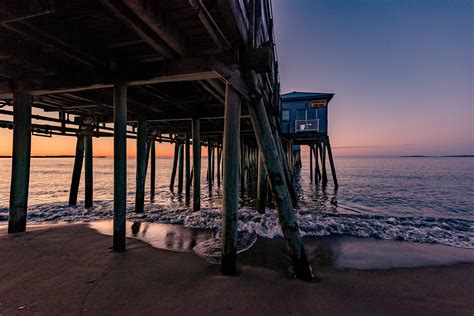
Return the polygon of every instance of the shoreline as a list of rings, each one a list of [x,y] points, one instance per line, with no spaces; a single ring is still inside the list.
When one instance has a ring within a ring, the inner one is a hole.
[[[318,283],[308,283],[288,278],[287,272],[288,264],[283,243],[269,248],[268,240],[259,241],[249,250],[239,255],[239,277],[225,277],[220,274],[218,265],[212,265],[194,254],[157,249],[138,239],[127,238],[127,252],[118,254],[110,250],[111,237],[99,233],[85,224],[29,225],[27,234],[7,235],[4,227],[0,229],[0,251],[5,259],[0,266],[0,311],[7,313],[27,312],[32,313],[157,313],[211,313],[334,314],[404,314],[471,314],[474,310],[474,263],[462,263],[432,267],[376,269],[336,268],[332,265],[327,253],[311,246],[307,239],[303,241],[311,252],[320,251],[319,259],[312,262],[312,269],[322,281]]]
[[[338,269],[351,268],[364,270],[447,266],[460,263],[474,263],[474,249],[442,244],[356,236],[347,234],[334,234],[326,236],[302,236],[309,262],[316,262],[318,266]],[[126,230],[127,238],[137,239],[157,249],[191,253],[197,256],[204,255],[193,250],[194,246],[212,239],[217,235],[215,229],[209,228],[191,228],[178,223],[135,221],[128,219],[126,223]],[[243,243],[238,245],[239,253],[250,265],[265,266],[265,262],[277,262],[287,255],[286,244],[281,236],[269,238],[243,232]],[[113,221],[109,219],[99,219],[82,222],[29,222],[27,230],[31,229],[60,227],[74,225],[84,225],[105,236],[112,236]],[[220,239],[217,243],[209,244],[210,249],[217,246],[213,253],[209,252],[203,257],[209,264],[216,264],[216,250],[220,254]],[[261,259],[248,260],[246,252],[258,254],[255,258]],[[7,229],[7,222],[0,222],[0,233]],[[270,265],[271,269],[285,269],[288,267]]]

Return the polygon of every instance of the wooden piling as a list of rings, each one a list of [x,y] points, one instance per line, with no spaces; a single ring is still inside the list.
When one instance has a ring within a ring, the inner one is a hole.
[[[207,177],[209,191],[212,191],[212,170],[212,161],[211,163],[212,157],[212,147],[210,141],[208,141],[208,145],[207,149],[208,153],[207,155],[208,160]]]
[[[279,161],[281,165],[285,175],[285,181],[294,207],[297,207],[298,203],[298,197],[295,190],[290,172],[287,162],[282,142],[278,130],[276,126],[276,122],[275,117],[272,116],[268,118],[270,125],[272,129],[272,134],[275,144],[277,148],[277,154],[279,157]],[[268,174],[267,177],[268,179]]]
[[[319,166],[319,153],[318,155],[319,144],[316,144],[314,147],[315,166],[315,183],[318,183],[321,178],[321,174]]]
[[[265,212],[266,201],[267,193],[267,181],[263,159],[260,154],[258,160],[258,168],[257,189],[257,211],[262,214],[266,213]]]
[[[175,146],[173,159],[172,170],[170,181],[170,190],[173,191],[174,189],[175,180],[176,174],[177,165],[179,152],[179,144],[177,140],[176,141]]]
[[[245,195],[245,145],[242,139],[241,141],[240,153],[241,151],[239,166],[239,172],[238,176],[240,177],[240,193],[241,197],[244,197]]]
[[[214,183],[215,175],[215,156],[216,146],[214,145],[212,146],[211,155],[211,179],[212,183]]]
[[[326,147],[324,143],[321,143],[321,164],[322,182],[323,185],[326,185],[328,181],[326,167]]]
[[[190,154],[190,142],[188,133],[186,133],[185,138],[185,158],[186,162],[185,175],[185,188],[186,202],[189,202],[190,198],[191,188],[191,170],[190,159],[191,161]]]
[[[135,212],[140,213],[144,211],[145,184],[146,179],[147,159],[147,125],[146,121],[140,120],[137,124],[136,156],[136,181],[135,204]]]
[[[156,140],[152,139],[149,144],[150,148],[150,201],[154,203],[155,197],[156,175],[156,156],[155,141]]]
[[[289,168],[292,179],[293,179],[294,173],[294,161],[293,148],[293,144],[291,139],[287,145],[288,151],[288,160]]]
[[[223,172],[224,176],[223,183],[223,204],[222,227],[222,255],[221,270],[223,274],[230,275],[235,274],[237,261],[237,234],[238,188],[238,184],[240,153],[240,126],[241,104],[241,96],[228,84],[226,85],[225,100],[224,127],[223,148]]]
[[[302,165],[301,156],[301,150],[297,150],[299,151],[296,151],[295,157],[296,163],[296,167],[299,169],[301,169]]]
[[[184,170],[184,144],[181,143],[179,147],[178,167],[178,194],[182,194],[183,190],[183,186]]]
[[[192,136],[193,158],[193,208],[194,211],[200,210],[200,189],[201,167],[201,154],[200,131],[200,119],[197,117],[193,117],[192,124]]]
[[[310,160],[309,164],[310,174],[310,179],[312,183],[313,177],[313,145],[309,145],[310,153]]]
[[[334,186],[337,190],[338,186],[338,182],[337,180],[335,167],[333,159],[332,152],[329,140],[328,138],[327,143],[327,150],[330,164],[332,176],[334,182]]]
[[[125,246],[126,213],[127,183],[126,179],[127,173],[126,149],[127,119],[127,89],[126,84],[117,81],[114,85],[114,93],[113,97],[114,101],[114,212],[113,235],[113,249],[116,251],[125,251]]]
[[[281,162],[279,160],[277,147],[273,138],[264,103],[261,98],[248,104],[249,111],[259,148],[263,155],[267,175],[270,181],[274,200],[276,205],[282,230],[289,253],[292,262],[296,277],[306,280],[311,280],[313,277],[304,249],[296,220],[296,218],[289,192],[285,182],[285,177]],[[256,90],[256,79],[253,80]],[[251,75],[255,78],[255,74]]]
[[[93,135],[89,134],[85,136],[85,205],[84,203],[85,208],[91,208],[93,205],[93,143],[92,136]]]
[[[217,147],[217,169],[216,173],[217,177],[217,184],[219,188],[221,184],[221,163],[222,153],[222,149],[221,147]]]
[[[84,135],[77,135],[76,146],[75,157],[72,176],[70,192],[69,197],[69,206],[76,206],[77,204],[78,191],[79,187],[82,169],[83,164],[84,152]]]
[[[8,227],[8,233],[14,233],[25,232],[26,227],[28,200],[28,194],[30,167],[31,141],[31,118],[32,96],[18,92],[14,92],[13,97],[13,140],[12,163],[10,197]]]

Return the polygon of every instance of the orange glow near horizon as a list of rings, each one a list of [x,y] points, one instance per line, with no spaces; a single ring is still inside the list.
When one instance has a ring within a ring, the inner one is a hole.
[[[31,156],[46,156],[69,155],[75,155],[76,140],[74,137],[68,136],[53,136],[52,138],[32,136]],[[105,156],[109,157],[113,156],[113,137],[103,137],[101,138],[93,138],[93,152],[94,156]],[[12,152],[12,142],[13,132],[9,130],[0,130],[0,139],[2,140],[0,144],[0,156],[10,156]],[[156,154],[157,152],[157,157],[173,157],[174,151],[174,145],[167,143],[157,143]],[[136,156],[136,141],[130,138],[127,142],[127,156]]]
[[[338,157],[369,156],[393,156],[417,154],[438,154],[439,143],[444,143],[443,148],[448,155],[450,152],[462,154],[456,147],[464,147],[455,141],[456,137],[448,137],[449,141],[442,142],[440,133],[432,133],[437,136],[437,140],[430,140],[426,133],[417,134],[394,130],[390,131],[387,126],[382,127],[376,132],[378,126],[371,126],[361,127],[355,132],[336,121],[331,124],[339,126],[331,128],[330,135],[334,156]],[[69,136],[53,136],[53,138],[32,136],[32,148],[31,155],[37,156],[75,155],[76,138]],[[113,157],[113,138],[109,137],[93,138],[94,156]],[[5,129],[0,129],[0,156],[10,156],[12,152],[13,131]],[[156,149],[157,157],[173,157],[174,151],[174,144],[164,143],[156,143]],[[127,144],[127,156],[136,156],[136,143],[135,139],[128,139]],[[308,155],[308,146],[302,146],[302,155]],[[202,156],[207,156],[207,150],[202,150]],[[451,148],[446,148],[446,143],[451,144]]]

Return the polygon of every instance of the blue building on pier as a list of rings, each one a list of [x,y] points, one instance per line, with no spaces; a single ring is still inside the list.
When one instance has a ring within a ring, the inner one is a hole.
[[[295,136],[302,136],[309,133],[313,135],[318,133],[327,135],[328,129],[328,105],[335,94],[327,93],[293,92],[281,95],[282,106],[281,107],[281,130],[283,134],[296,134]]]
[[[337,187],[337,182],[331,148],[328,133],[328,105],[335,94],[331,93],[294,92],[281,95],[280,124],[281,133],[288,146],[287,148],[289,164],[291,170],[301,167],[301,145],[307,145],[310,149],[310,162],[311,178],[313,174],[313,156],[315,159],[315,176],[317,182],[320,178],[324,184],[327,183],[326,166],[326,153],[327,151],[335,186]],[[319,159],[321,162],[321,170],[319,170]]]

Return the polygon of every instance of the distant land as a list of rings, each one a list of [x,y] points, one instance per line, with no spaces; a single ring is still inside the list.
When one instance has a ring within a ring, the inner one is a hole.
[[[73,155],[47,155],[43,156],[31,156],[31,158],[75,158],[75,156]],[[105,156],[95,156],[92,158],[108,158]],[[10,158],[13,156],[0,156],[0,158]]]
[[[446,158],[453,157],[464,158],[468,157],[470,158],[474,158],[474,155],[445,155],[441,156],[425,155],[404,155],[398,157],[407,158],[421,158],[425,157],[434,158]]]

